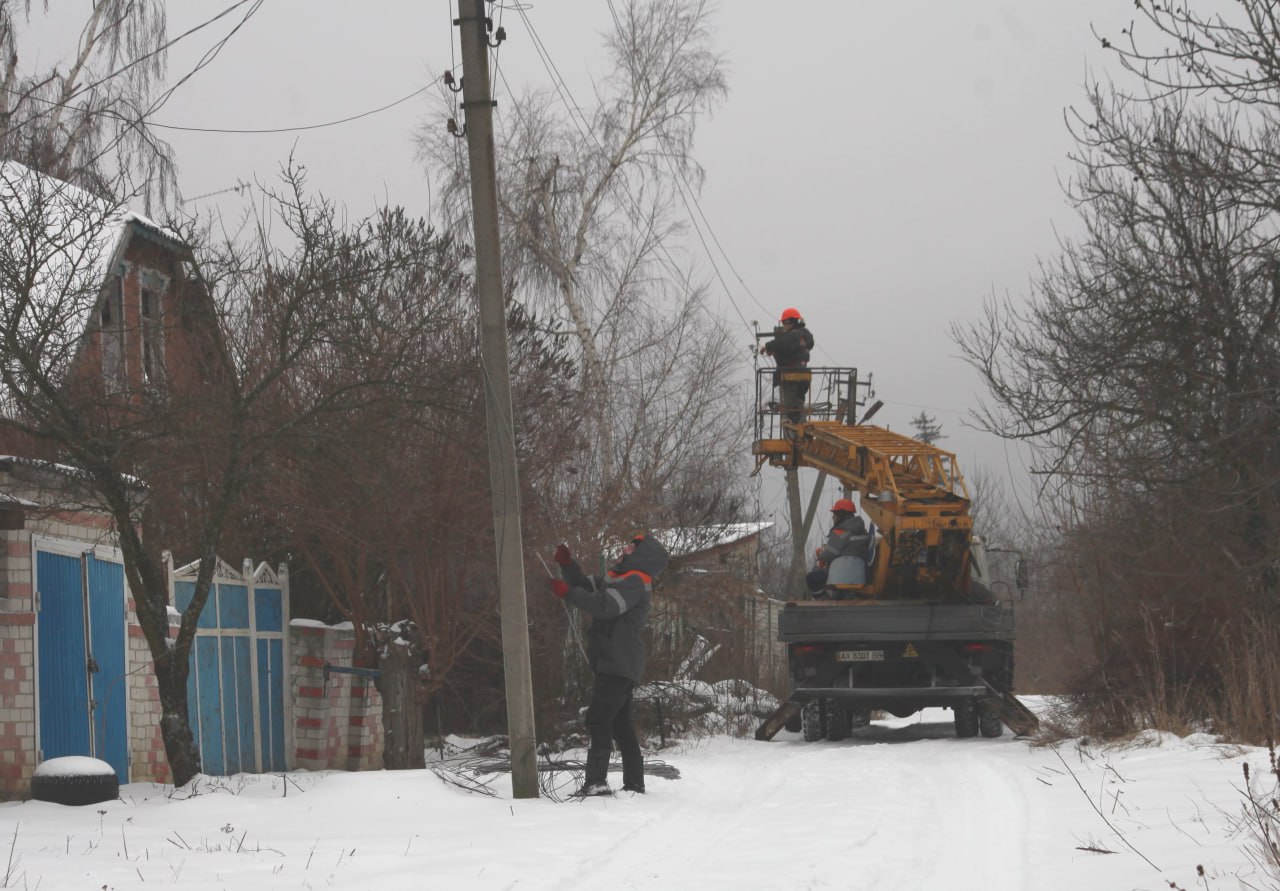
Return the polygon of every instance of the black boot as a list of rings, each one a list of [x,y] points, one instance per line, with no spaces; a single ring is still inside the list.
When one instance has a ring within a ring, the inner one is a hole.
[[[637,751],[633,754],[624,752],[623,765],[623,790],[641,794],[645,793],[645,782],[642,755]]]
[[[587,757],[585,773],[582,787],[575,793],[575,797],[582,797],[602,795],[611,795],[612,791],[607,782],[607,776],[609,761],[609,753],[589,753]]]

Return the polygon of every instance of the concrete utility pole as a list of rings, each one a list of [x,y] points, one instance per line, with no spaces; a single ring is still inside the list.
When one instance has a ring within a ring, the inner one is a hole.
[[[500,606],[513,791],[515,799],[539,797],[525,586],[520,506],[501,269],[490,77],[488,66],[488,20],[484,0],[460,0],[459,19],[463,76],[463,94],[473,208],[477,295],[481,325],[481,343],[492,496],[499,577]]]

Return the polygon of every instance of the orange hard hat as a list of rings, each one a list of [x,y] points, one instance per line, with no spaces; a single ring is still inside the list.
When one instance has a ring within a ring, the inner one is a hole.
[[[832,508],[832,512],[844,512],[853,513],[857,511],[851,500],[843,498],[836,501]]]
[[[803,318],[800,313],[796,308],[785,308],[781,314],[780,319],[782,321],[792,320],[799,321]]]

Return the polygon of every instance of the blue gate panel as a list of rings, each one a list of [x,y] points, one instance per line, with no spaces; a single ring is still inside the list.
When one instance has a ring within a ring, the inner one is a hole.
[[[118,563],[99,560],[91,554],[87,559],[89,589],[90,651],[98,670],[92,676],[93,720],[97,757],[107,762],[114,768],[120,783],[128,783],[127,675],[125,644],[126,636],[126,605],[123,566]]]
[[[268,586],[251,588],[248,584],[220,581],[215,584],[199,619],[195,647],[192,654],[191,711],[197,720],[203,772],[214,776],[259,770],[286,770],[284,711],[284,609],[282,588]],[[174,604],[182,611],[190,605],[194,590],[193,581],[174,581]]]
[[[280,771],[286,770],[284,737],[283,684],[283,641],[279,639],[260,639],[256,641],[259,669],[258,683],[259,689],[259,723],[261,730],[264,756],[263,770]]]
[[[223,584],[218,585],[218,605],[219,627],[223,629],[249,629],[249,619],[248,592],[246,587],[242,585]]]
[[[80,558],[37,551],[37,582],[40,601],[38,624],[40,747],[45,759],[70,755],[90,755],[92,751],[88,707],[88,688],[85,653],[85,622]]]
[[[210,775],[226,775],[226,759],[223,752],[223,720],[219,662],[219,642],[217,637],[198,637],[195,641],[195,671],[192,673],[198,686],[198,695],[189,697],[189,707],[198,709],[199,743],[203,772]]]
[[[211,585],[209,596],[197,622],[197,629],[217,629],[217,585]],[[176,609],[180,612],[185,612],[194,597],[195,583],[190,581],[179,581],[174,583],[174,600]]]
[[[283,627],[282,590],[277,588],[255,588],[255,627],[258,632],[268,631],[281,632]]]
[[[225,755],[225,774],[234,774],[243,771],[238,735],[239,722],[238,711],[238,687],[233,649],[234,639],[229,637],[219,638],[220,652],[223,737],[222,743]]]
[[[241,770],[252,771],[257,769],[256,747],[254,729],[253,689],[251,659],[252,654],[250,638],[242,636],[223,639],[232,645],[237,683],[236,687],[238,724],[237,728],[240,756]]]

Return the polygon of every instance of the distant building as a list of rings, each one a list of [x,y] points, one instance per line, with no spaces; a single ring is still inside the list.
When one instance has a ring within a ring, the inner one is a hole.
[[[692,669],[700,680],[744,679],[765,687],[786,676],[785,651],[776,641],[777,606],[757,585],[760,536],[773,523],[751,522],[654,531],[673,556],[672,562],[659,587],[651,620],[654,660],[673,674]],[[716,651],[697,665],[684,665],[699,638],[705,639]]]

